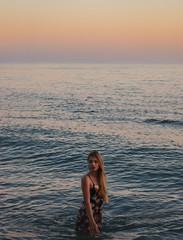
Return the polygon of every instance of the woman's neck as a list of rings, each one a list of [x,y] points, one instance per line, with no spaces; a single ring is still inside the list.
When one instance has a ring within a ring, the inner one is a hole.
[[[98,178],[98,172],[91,172],[90,170],[89,174],[91,177]]]

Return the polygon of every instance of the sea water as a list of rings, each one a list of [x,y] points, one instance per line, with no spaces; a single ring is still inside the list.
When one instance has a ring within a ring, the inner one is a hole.
[[[1,103],[0,122],[0,143],[1,147],[0,164],[0,239],[36,240],[41,239],[47,240],[80,239],[122,239],[126,240],[177,239],[183,239],[183,65],[158,65],[86,64],[0,64]],[[103,213],[103,229],[98,237],[90,237],[85,234],[78,234],[75,230],[75,219],[83,199],[80,184],[81,177],[88,171],[87,164],[87,155],[92,150],[98,150],[103,156],[107,177],[109,204],[104,206]]]

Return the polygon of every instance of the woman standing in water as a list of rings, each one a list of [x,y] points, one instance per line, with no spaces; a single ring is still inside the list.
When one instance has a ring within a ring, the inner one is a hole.
[[[99,234],[99,230],[101,229],[102,225],[101,226],[102,220],[102,214],[103,202],[108,203],[107,189],[106,184],[106,175],[104,170],[104,166],[102,157],[98,151],[92,151],[88,156],[88,164],[89,172],[85,175],[82,177],[81,184],[83,195],[83,200],[84,198],[83,205],[82,205],[76,218],[76,230],[79,231],[85,231],[90,233],[91,234]]]

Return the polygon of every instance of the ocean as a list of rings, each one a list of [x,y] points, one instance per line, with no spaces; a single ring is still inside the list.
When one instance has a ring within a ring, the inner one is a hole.
[[[137,64],[0,64],[0,99],[1,103],[0,120],[0,197],[0,240],[36,240],[40,239],[49,240],[81,239],[126,240],[183,240],[183,65]],[[103,229],[99,236],[92,237],[85,234],[78,234],[75,230],[75,218],[83,201],[80,183],[81,177],[88,171],[87,164],[87,154],[93,150],[98,150],[103,157],[107,179],[109,202],[103,209]]]

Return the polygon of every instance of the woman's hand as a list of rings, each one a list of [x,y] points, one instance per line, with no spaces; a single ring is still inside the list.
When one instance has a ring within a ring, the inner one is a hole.
[[[99,229],[96,223],[94,222],[93,221],[90,225],[89,229],[89,233],[92,235],[98,235],[99,233]]]

